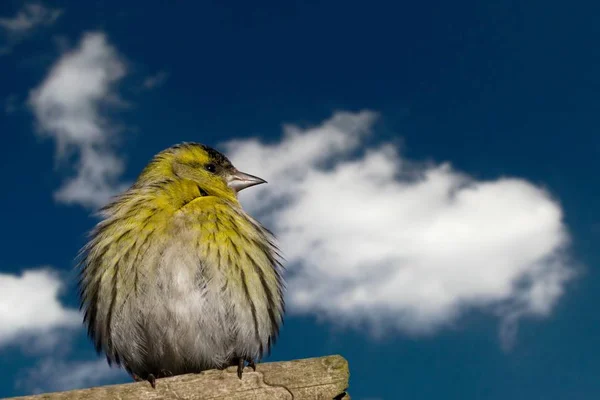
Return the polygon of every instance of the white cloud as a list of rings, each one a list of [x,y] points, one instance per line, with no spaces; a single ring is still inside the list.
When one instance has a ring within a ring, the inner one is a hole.
[[[8,39],[8,43],[0,49],[0,54],[9,53],[13,46],[39,27],[51,25],[62,15],[63,11],[59,9],[50,9],[38,3],[29,3],[24,5],[22,9],[17,14],[12,17],[0,17],[0,27],[7,35]]]
[[[164,72],[165,71],[161,71],[157,73],[146,78],[143,83],[143,87],[147,89],[152,89],[156,87],[161,86],[165,82],[168,77],[168,73]]]
[[[112,368],[108,366],[106,359],[89,360],[81,361],[65,361],[60,359],[48,358],[42,361],[36,366],[28,370],[25,377],[17,382],[16,387],[27,389],[30,393],[42,393],[52,391],[62,391],[90,387],[114,382],[127,376],[124,370],[116,367]]]
[[[35,115],[40,134],[52,137],[57,143],[57,160],[63,164],[69,161],[72,153],[77,155],[76,175],[68,179],[55,195],[59,202],[78,204],[92,208],[105,204],[110,197],[124,188],[118,181],[124,167],[122,160],[116,155],[113,147],[115,128],[107,118],[103,116],[104,107],[110,106],[117,107],[123,103],[116,92],[115,86],[126,73],[126,67],[114,48],[108,44],[105,36],[100,33],[85,34],[78,48],[63,55],[52,67],[48,75],[38,88],[30,91],[29,104]]]
[[[543,189],[523,179],[504,178],[488,181],[479,181],[456,171],[448,164],[420,164],[404,159],[391,144],[366,147],[377,114],[369,112],[339,113],[321,125],[306,129],[286,125],[283,138],[278,143],[264,144],[255,139],[231,141],[224,145],[237,168],[267,179],[270,183],[241,193],[241,200],[252,213],[257,214],[277,233],[289,266],[288,299],[292,313],[311,313],[345,325],[366,324],[374,334],[398,330],[413,334],[430,333],[455,322],[467,310],[476,308],[499,315],[503,322],[502,336],[505,343],[510,342],[518,319],[523,316],[547,316],[564,291],[565,284],[575,273],[565,254],[569,238],[559,203]]]
[[[26,341],[31,346],[31,338],[35,339],[35,347],[50,347],[54,345],[56,330],[67,328],[72,329],[81,327],[81,316],[77,310],[68,308],[62,305],[58,297],[63,287],[63,283],[53,271],[47,268],[25,270],[20,276],[11,274],[0,273],[0,347]]]
[[[49,391],[66,390],[113,382],[127,378],[123,369],[109,367],[105,359],[67,361],[69,354],[73,352],[72,345],[72,337],[82,326],[82,316],[78,310],[64,306],[58,298],[64,287],[64,283],[56,272],[49,268],[24,270],[20,275],[0,273],[0,351],[4,348],[15,345],[20,347],[23,352],[42,356],[41,360],[33,367],[24,371],[24,377],[16,382],[15,386],[30,393],[40,393]]]

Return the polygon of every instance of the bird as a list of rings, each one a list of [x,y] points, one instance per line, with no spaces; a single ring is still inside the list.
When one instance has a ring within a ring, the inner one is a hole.
[[[193,142],[184,142],[172,146],[156,154],[129,188],[112,199],[97,212],[100,220],[90,232],[87,241],[78,254],[80,308],[88,334],[98,353],[104,353],[109,364],[124,368],[136,381],[148,381],[155,388],[157,378],[237,366],[237,376],[241,379],[246,365],[256,370],[256,365],[271,349],[278,337],[285,311],[284,261],[273,233],[244,211],[238,199],[239,191],[267,182],[261,178],[239,171],[225,155],[209,146]]]

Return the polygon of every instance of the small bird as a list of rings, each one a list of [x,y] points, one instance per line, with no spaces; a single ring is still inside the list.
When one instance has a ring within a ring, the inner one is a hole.
[[[90,239],[78,254],[80,303],[88,333],[98,352],[106,355],[108,363],[124,367],[135,380],[147,380],[154,387],[157,378],[237,365],[239,379],[247,363],[252,368],[271,348],[277,338],[284,314],[284,287],[282,259],[273,234],[243,210],[237,198],[238,191],[267,182],[260,178],[238,171],[226,157],[215,149],[196,143],[181,143],[158,153],[141,173],[133,185],[99,211],[102,219],[90,233]]]

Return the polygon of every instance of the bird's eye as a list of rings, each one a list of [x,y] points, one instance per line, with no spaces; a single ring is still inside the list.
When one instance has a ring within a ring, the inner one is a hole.
[[[214,173],[216,170],[216,166],[213,164],[207,164],[205,167],[206,170],[212,173]]]

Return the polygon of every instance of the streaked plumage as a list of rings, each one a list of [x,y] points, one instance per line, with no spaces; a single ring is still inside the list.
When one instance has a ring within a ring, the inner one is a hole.
[[[82,307],[85,311],[84,321],[97,350],[105,353],[109,362],[124,366],[134,377],[151,380],[160,376],[181,374],[257,361],[269,350],[277,336],[284,312],[282,268],[278,251],[271,233],[245,213],[237,199],[237,191],[264,181],[236,170],[225,156],[209,147],[193,143],[174,146],[158,154],[140,175],[134,185],[102,210],[103,219],[92,232],[90,240],[80,254],[80,294]]]

